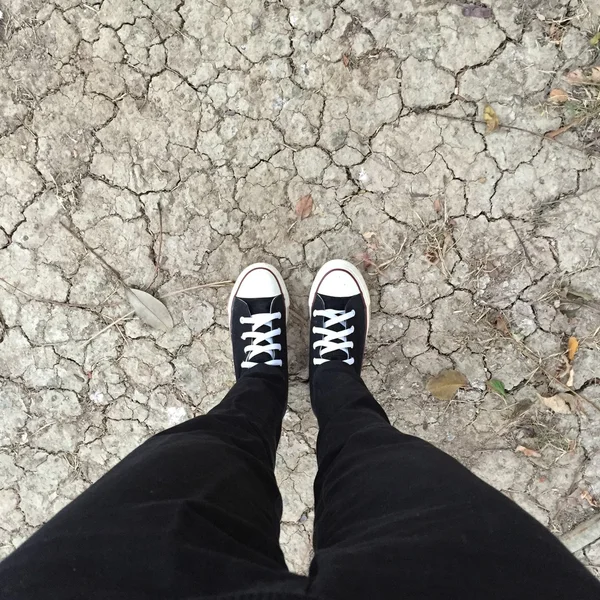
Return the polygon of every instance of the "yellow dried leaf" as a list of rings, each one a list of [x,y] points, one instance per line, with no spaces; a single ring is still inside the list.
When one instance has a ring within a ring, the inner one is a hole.
[[[574,337],[570,337],[568,341],[568,357],[569,361],[573,361],[574,357],[578,350],[579,344],[578,340]]]
[[[436,399],[450,401],[459,389],[468,386],[468,381],[464,374],[455,370],[444,370],[428,381],[426,388]]]
[[[490,133],[496,130],[500,125],[500,121],[496,113],[489,103],[484,109],[483,117],[487,127],[487,133]]]

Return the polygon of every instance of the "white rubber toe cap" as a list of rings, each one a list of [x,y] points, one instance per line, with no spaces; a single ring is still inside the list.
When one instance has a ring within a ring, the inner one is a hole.
[[[361,291],[357,282],[353,276],[347,270],[335,269],[326,274],[318,287],[317,293],[335,297],[348,297],[358,295]]]
[[[237,290],[236,296],[240,298],[252,299],[253,298],[267,298],[276,296],[282,294],[282,291],[276,277],[269,269],[258,267],[247,272]]]

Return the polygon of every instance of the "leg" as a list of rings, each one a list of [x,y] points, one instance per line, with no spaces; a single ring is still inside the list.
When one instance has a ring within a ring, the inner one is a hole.
[[[311,569],[311,592],[332,598],[361,598],[375,596],[380,599],[493,598],[503,599],[566,598],[590,599],[600,597],[600,585],[551,533],[506,497],[483,482],[449,456],[420,439],[402,434],[390,425],[383,410],[371,395],[355,370],[346,364],[332,361],[319,367],[313,375],[311,385],[313,406],[319,422],[320,431],[317,448],[319,471],[315,484],[316,513],[314,542],[316,553]]]
[[[295,578],[288,573],[278,542],[281,500],[273,472],[276,448],[286,403],[287,381],[282,369],[260,365],[240,379],[220,405],[204,416],[198,417],[153,437],[132,453],[51,520],[0,565],[0,596],[8,600],[65,598],[195,598],[249,589],[259,585],[275,589],[295,584]]]
[[[555,537],[511,501],[473,475],[452,458],[422,440],[401,433],[389,424],[387,417],[359,377],[369,321],[369,295],[363,277],[353,265],[340,260],[328,262],[317,274],[310,293],[311,337],[310,360],[311,399],[320,427],[317,449],[319,471],[315,484],[315,557],[311,566],[311,592],[326,598],[345,600],[375,597],[382,600],[469,598],[528,600],[532,598],[559,599],[570,597],[588,599],[600,597],[600,585]]]
[[[238,381],[220,405],[205,415],[156,435],[131,454],[49,522],[0,565],[0,597],[10,600],[75,599],[196,599],[250,592],[303,591],[305,579],[288,573],[278,542],[282,505],[273,470],[287,396],[287,374],[285,318],[288,304],[287,291],[279,273],[268,265],[252,265],[241,274],[232,291],[229,306],[235,372]]]

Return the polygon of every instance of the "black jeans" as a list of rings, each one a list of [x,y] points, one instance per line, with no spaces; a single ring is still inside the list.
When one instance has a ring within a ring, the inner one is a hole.
[[[352,369],[343,363],[328,363],[318,369],[310,390],[320,429],[317,452],[319,471],[315,484],[315,555],[308,577],[291,574],[286,567],[278,542],[282,503],[273,472],[282,419],[286,405],[287,381],[279,368],[262,366],[250,370],[233,388],[221,404],[207,414],[170,429],[148,440],[52,519],[0,565],[0,596],[1,600],[138,599],[271,598],[317,598],[326,600],[391,599],[599,599],[600,585],[552,534],[500,493],[484,483],[449,456],[420,439],[400,433],[389,424],[387,416]]]

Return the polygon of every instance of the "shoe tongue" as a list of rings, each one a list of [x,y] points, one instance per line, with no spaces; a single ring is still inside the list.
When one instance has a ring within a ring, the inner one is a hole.
[[[348,298],[330,296],[322,294],[319,294],[324,304],[324,308],[336,310],[345,311],[348,302]],[[349,358],[349,353],[344,350],[336,350],[324,354],[323,357],[329,360],[345,360]],[[332,331],[342,331],[348,328],[347,323],[342,322],[330,326],[328,329]],[[342,341],[341,339],[335,341]]]
[[[271,298],[262,298],[242,299],[248,306],[251,315],[268,313],[272,313],[272,305],[274,298],[270,297]],[[267,351],[253,356],[252,361],[258,363],[265,362],[274,359],[274,351]],[[269,325],[263,325],[255,330],[261,333],[266,333],[273,328]]]
[[[269,313],[271,312],[271,308],[274,298],[270,297],[271,298],[250,298],[252,299],[240,298],[249,306],[250,314]]]
[[[324,307],[326,309],[345,310],[349,299],[348,297],[340,297],[330,296],[323,294],[318,294],[323,301]]]

